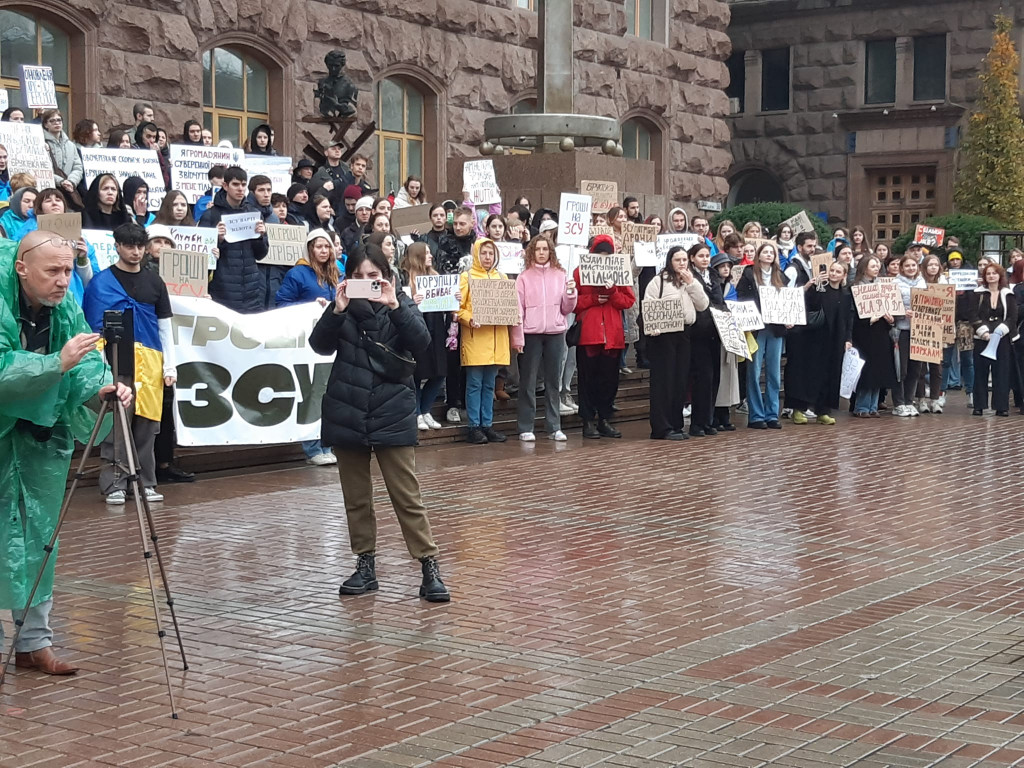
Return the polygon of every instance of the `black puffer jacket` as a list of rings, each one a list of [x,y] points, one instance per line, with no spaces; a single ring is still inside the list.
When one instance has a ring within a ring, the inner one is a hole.
[[[471,230],[469,236],[459,237],[452,233],[442,234],[439,239],[438,252],[434,257],[434,267],[439,274],[455,274],[459,272],[460,260],[471,256],[473,246],[477,238],[475,231]]]
[[[321,355],[336,354],[322,405],[322,440],[324,444],[338,447],[413,446],[417,444],[417,427],[418,401],[412,376],[400,383],[385,381],[373,373],[359,330],[365,331],[370,341],[381,342],[405,357],[419,356],[430,344],[430,337],[422,315],[409,297],[399,291],[399,307],[393,310],[384,305],[361,299],[353,299],[344,313],[335,314],[333,305],[327,308],[308,338],[311,348]]]
[[[218,241],[219,258],[209,286],[210,297],[215,301],[239,313],[257,313],[266,310],[266,283],[264,275],[256,263],[268,255],[268,240],[266,234],[258,238],[234,243]],[[257,208],[245,201],[236,209],[229,206],[223,189],[216,192],[212,205],[203,213],[198,226],[216,228],[224,215],[248,212],[258,212]]]

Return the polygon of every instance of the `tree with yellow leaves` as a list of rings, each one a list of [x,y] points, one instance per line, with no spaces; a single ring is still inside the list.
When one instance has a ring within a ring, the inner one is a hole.
[[[985,59],[980,77],[981,87],[975,110],[971,114],[961,152],[959,177],[956,184],[954,199],[958,210],[963,213],[988,216],[1018,228],[1024,228],[1024,128],[1019,101],[1018,75],[1020,60],[1011,37],[1013,21],[1004,14],[995,18],[996,28],[991,49]]]

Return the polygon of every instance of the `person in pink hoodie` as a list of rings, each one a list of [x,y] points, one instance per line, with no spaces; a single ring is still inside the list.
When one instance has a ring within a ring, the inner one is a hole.
[[[553,243],[543,234],[530,239],[524,254],[525,269],[517,279],[517,291],[522,323],[511,329],[513,348],[522,355],[520,363],[520,388],[518,400],[518,431],[521,442],[534,442],[536,438],[533,430],[536,411],[535,391],[538,371],[543,367],[545,386],[545,408],[546,426],[549,438],[558,441],[565,441],[566,437],[560,428],[560,392],[556,383],[560,381],[565,352],[564,337],[568,326],[566,317],[575,310],[577,299],[576,283],[559,264]]]

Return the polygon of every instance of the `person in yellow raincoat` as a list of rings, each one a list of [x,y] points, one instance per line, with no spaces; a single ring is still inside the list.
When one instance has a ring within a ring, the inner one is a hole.
[[[101,397],[115,391],[109,370],[95,346],[100,336],[92,333],[75,299],[68,293],[74,261],[72,244],[48,232],[36,230],[17,243],[0,239],[0,508],[0,608],[22,614],[59,515],[75,440],[86,442],[97,419]],[[53,634],[49,624],[56,557],[56,546],[26,614],[16,650],[16,666],[58,675],[73,674],[78,668],[57,659],[51,649]],[[116,389],[120,401],[131,403],[131,390],[122,385]]]

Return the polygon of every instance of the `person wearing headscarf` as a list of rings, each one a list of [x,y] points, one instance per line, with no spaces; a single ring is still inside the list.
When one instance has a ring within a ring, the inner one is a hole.
[[[155,217],[155,213],[150,212],[148,206],[148,197],[149,189],[147,184],[140,176],[130,176],[123,183],[123,197],[124,203],[132,220],[143,226],[148,226]]]
[[[202,126],[198,121],[191,119],[184,124],[182,139],[182,144],[192,146],[203,146],[202,135]]]
[[[250,137],[248,152],[250,154],[273,156],[277,156],[277,153],[273,146],[273,133],[271,127],[266,124],[261,124],[252,131]]]
[[[89,187],[84,202],[84,209],[82,219],[83,228],[104,230],[112,232],[116,227],[131,220],[131,216],[125,205],[120,186],[114,176],[110,174],[100,174],[93,181]]]

